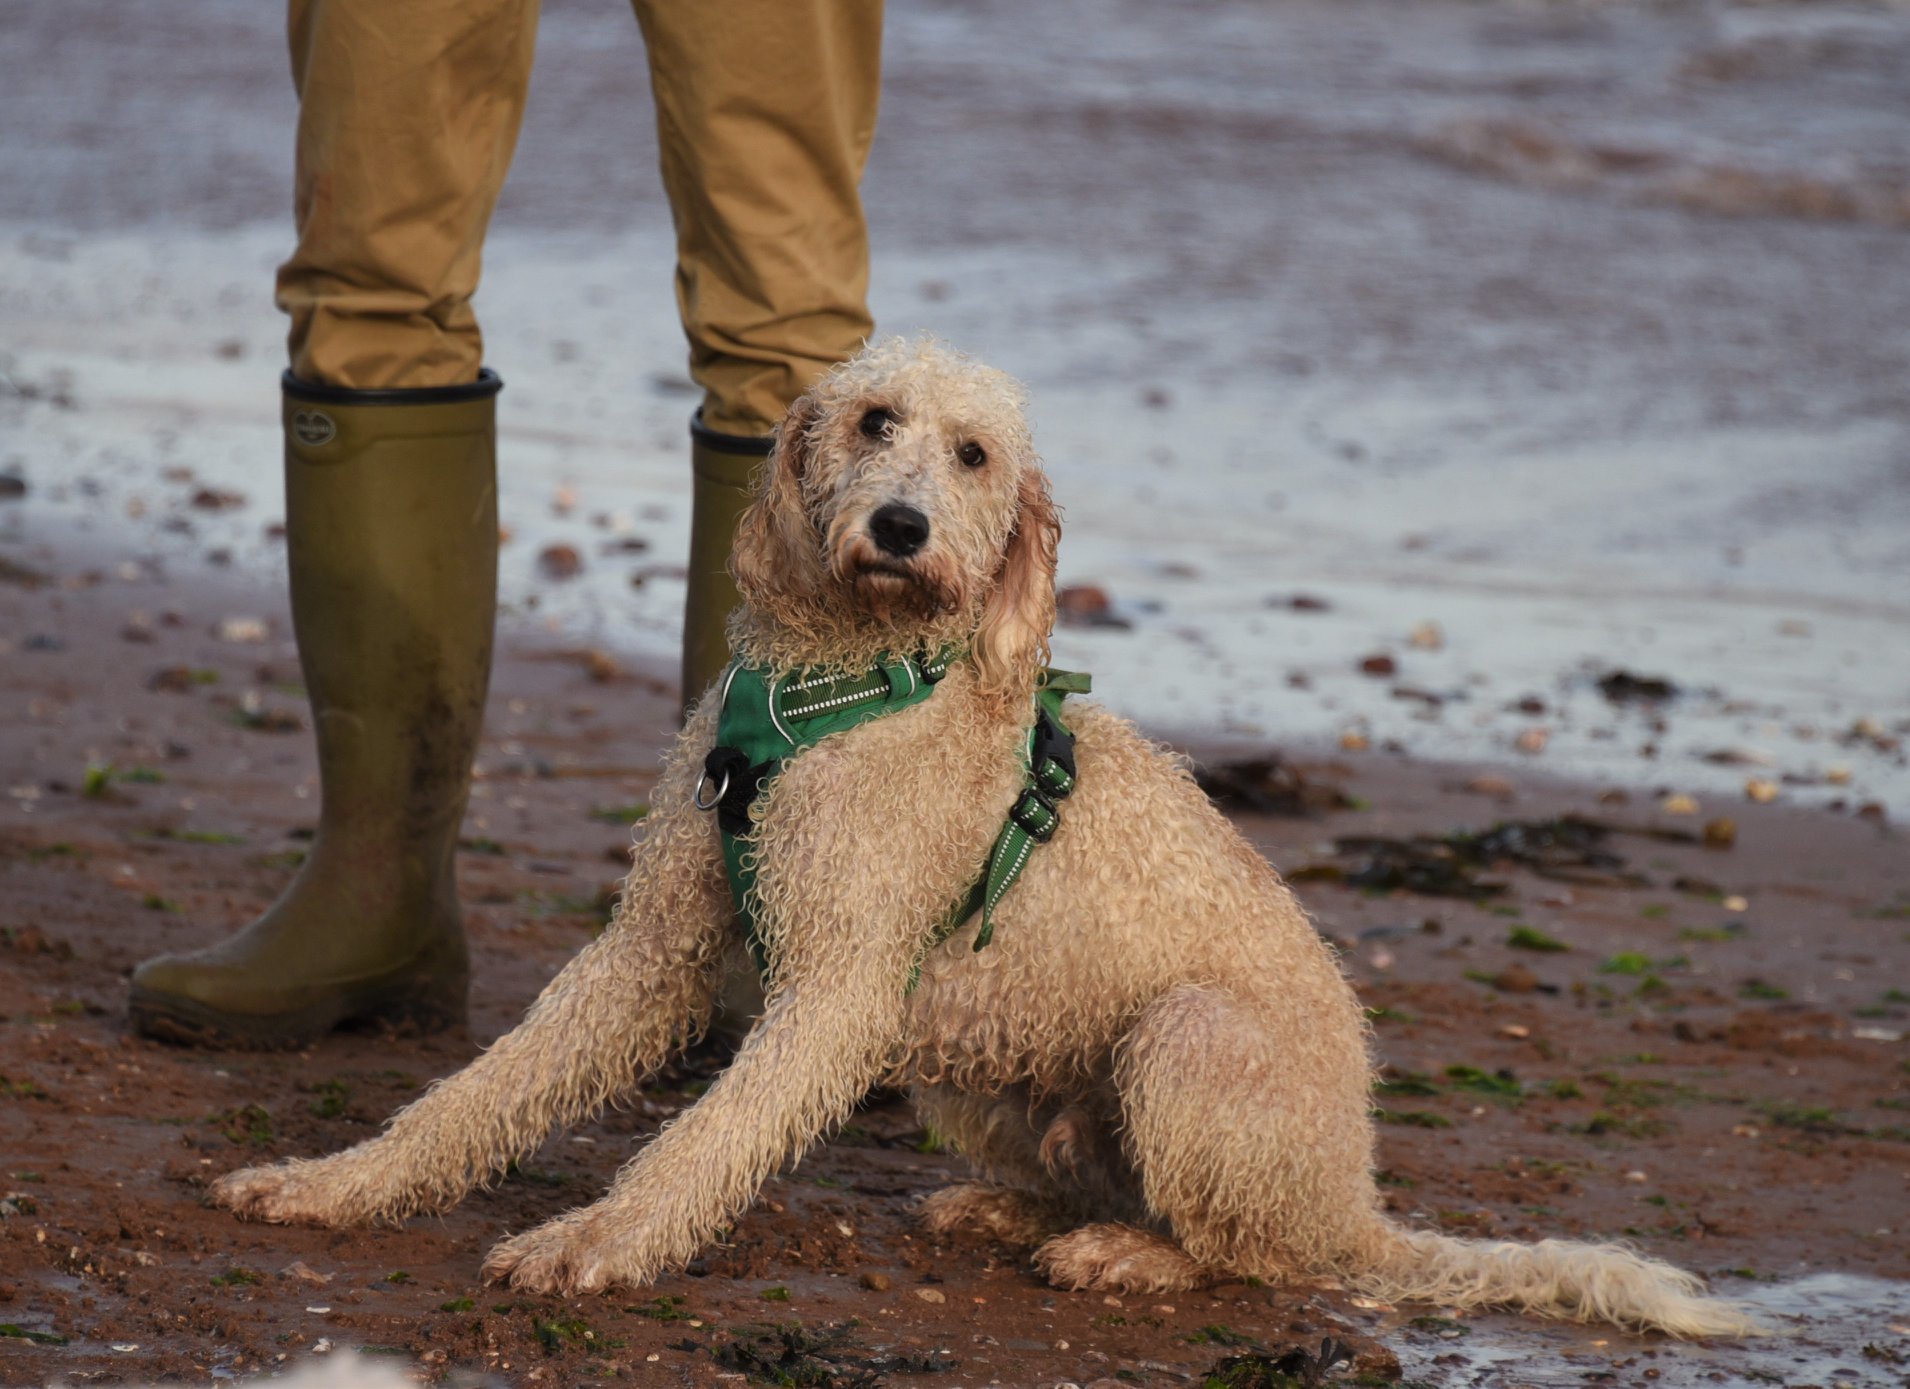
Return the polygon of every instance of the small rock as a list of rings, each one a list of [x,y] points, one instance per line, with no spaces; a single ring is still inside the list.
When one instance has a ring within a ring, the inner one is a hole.
[[[1103,588],[1093,585],[1070,585],[1059,590],[1056,596],[1057,618],[1063,625],[1125,629],[1132,626],[1130,621],[1115,612],[1110,596]]]
[[[8,474],[0,474],[0,500],[13,500],[21,498],[27,494],[28,486],[24,479],[16,475]]]
[[[1745,793],[1748,799],[1757,803],[1769,803],[1776,800],[1780,792],[1779,784],[1773,780],[1765,778],[1750,778],[1745,785]]]
[[[1748,748],[1721,748],[1703,754],[1703,760],[1714,765],[1729,766],[1770,766],[1774,764],[1774,757],[1760,750]]]
[[[302,1261],[295,1261],[280,1270],[280,1276],[319,1286],[329,1284],[335,1275],[318,1273]]]
[[[608,653],[600,649],[593,649],[586,650],[583,657],[586,673],[591,680],[600,683],[606,683],[616,680],[623,672],[620,663]]]
[[[1522,964],[1515,963],[1507,967],[1494,976],[1491,982],[1493,987],[1503,992],[1519,994],[1530,993],[1537,990],[1539,983],[1537,976],[1530,968]]]
[[[263,619],[252,617],[227,617],[218,623],[213,633],[222,641],[234,644],[258,644],[267,641],[270,627]]]
[[[1743,913],[1749,910],[1749,900],[1741,895],[1732,894],[1722,898],[1720,904],[1725,911],[1733,913]]]
[[[1509,707],[1512,711],[1531,716],[1536,716],[1544,714],[1548,707],[1546,701],[1540,696],[1527,694],[1516,701]]]
[[[1467,791],[1477,794],[1501,797],[1511,797],[1515,790],[1512,782],[1505,777],[1493,775],[1481,775],[1471,779],[1464,785]]]
[[[1519,752],[1534,755],[1543,752],[1549,742],[1550,732],[1543,728],[1531,728],[1521,732],[1515,740],[1515,746]]]
[[[1363,751],[1369,747],[1370,741],[1366,734],[1356,730],[1346,730],[1341,733],[1339,743],[1342,749],[1348,751]]]
[[[1497,1031],[1500,1037],[1512,1040],[1524,1040],[1530,1038],[1530,1029],[1524,1025],[1507,1023],[1500,1026]]]
[[[219,511],[244,506],[246,499],[243,494],[207,487],[196,490],[190,499],[190,505],[196,509],[210,511]]]
[[[885,1273],[871,1271],[862,1273],[858,1279],[859,1286],[867,1290],[881,1292],[889,1290],[892,1285],[891,1278]]]
[[[174,666],[160,669],[149,676],[146,685],[149,690],[161,692],[183,693],[191,691],[197,683],[192,668],[184,666]]]
[[[1313,613],[1331,611],[1331,605],[1327,600],[1316,595],[1304,594],[1294,594],[1286,600],[1270,600],[1270,605],[1287,607],[1291,611]]]
[[[559,543],[547,547],[539,554],[537,562],[540,572],[547,578],[560,581],[572,579],[582,572],[584,566],[581,554],[571,545]]]
[[[1366,676],[1378,678],[1391,677],[1397,673],[1397,662],[1391,655],[1383,652],[1369,655],[1361,660],[1358,668]]]
[[[1655,676],[1642,676],[1623,669],[1614,669],[1598,679],[1595,684],[1605,698],[1614,703],[1649,702],[1661,702],[1674,698],[1678,692],[1677,687],[1667,678]]]
[[[1417,649],[1435,651],[1443,649],[1444,643],[1443,630],[1437,622],[1426,621],[1413,628],[1408,638],[1410,645]]]
[[[1696,798],[1688,794],[1678,793],[1666,797],[1660,804],[1661,812],[1670,815],[1687,816],[1699,814],[1701,807]]]
[[[946,1295],[937,1288],[918,1288],[914,1290],[914,1295],[921,1300],[933,1304],[941,1304],[946,1302]]]
[[[1737,835],[1737,827],[1734,820],[1728,817],[1720,817],[1705,823],[1702,832],[1702,839],[1706,847],[1716,849],[1728,849],[1734,845]]]

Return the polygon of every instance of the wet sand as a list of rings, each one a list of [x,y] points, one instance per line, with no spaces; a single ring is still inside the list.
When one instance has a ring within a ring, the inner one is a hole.
[[[925,1236],[909,1220],[912,1199],[962,1172],[895,1099],[876,1100],[822,1151],[773,1181],[727,1243],[652,1289],[575,1300],[523,1297],[476,1283],[488,1243],[593,1197],[637,1145],[708,1083],[710,1059],[657,1079],[625,1111],[555,1139],[496,1190],[402,1230],[332,1232],[244,1225],[200,1204],[205,1183],[233,1166],[344,1147],[511,1025],[542,984],[597,927],[670,723],[675,691],[622,661],[556,645],[524,621],[507,626],[460,871],[476,959],[471,1031],[419,1040],[345,1035],[293,1055],[215,1055],[139,1041],[126,1033],[125,974],[149,952],[212,939],[243,924],[285,882],[316,811],[312,761],[281,609],[234,580],[158,580],[139,566],[83,566],[53,547],[10,546],[0,596],[0,781],[0,1063],[6,1199],[0,1255],[5,1383],[251,1375],[324,1350],[364,1347],[432,1376],[479,1370],[509,1383],[717,1383],[754,1354],[796,1354],[751,1328],[800,1322],[805,1337],[838,1327],[836,1374],[863,1363],[898,1384],[1191,1383],[1223,1357],[1342,1336],[1362,1351],[1361,1371],[1441,1383],[1553,1383],[1535,1365],[1671,1384],[1747,1364],[1736,1352],[1417,1307],[1372,1309],[1327,1288],[1231,1286],[1168,1298],[1112,1298],[1047,1289],[1011,1249]],[[1665,814],[1649,794],[1428,764],[1372,751],[1302,764],[1326,808],[1310,817],[1241,814],[1241,827],[1289,874],[1372,1008],[1383,1076],[1380,1160],[1388,1205],[1402,1217],[1484,1237],[1619,1236],[1703,1274],[1728,1295],[1824,1272],[1910,1279],[1902,1227],[1910,1178],[1910,884],[1901,835],[1888,824],[1772,806],[1734,806],[1731,848],[1692,842],[1707,817]],[[1618,828],[1599,846],[1620,861],[1548,878],[1509,864],[1485,870],[1505,891],[1474,901],[1347,886],[1369,856],[1336,840],[1446,833],[1571,812]],[[1910,1335],[1874,1309],[1826,1330],[1867,1383],[1896,1383],[1860,1344],[1910,1355]],[[1438,1359],[1464,1331],[1468,1349],[1503,1347],[1529,1378]],[[227,626],[235,613],[264,619],[264,641]]]

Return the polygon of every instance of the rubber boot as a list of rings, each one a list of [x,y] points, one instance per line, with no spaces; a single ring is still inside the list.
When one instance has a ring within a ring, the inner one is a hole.
[[[288,551],[293,621],[316,735],[322,798],[318,828],[307,859],[289,888],[264,915],[238,934],[208,949],[150,960],[134,973],[130,1001],[133,1026],[148,1035],[215,1046],[299,1046],[346,1022],[373,1021],[433,1028],[463,1021],[468,979],[468,952],[456,898],[454,860],[487,693],[494,623],[498,540],[493,400],[502,383],[488,371],[468,387],[358,392],[305,385],[287,375],[284,385]]]
[[[704,693],[730,661],[726,631],[728,617],[740,598],[728,565],[736,526],[751,496],[754,476],[771,447],[771,438],[723,434],[703,426],[700,410],[692,421],[693,502],[683,637],[681,707],[684,712]]]

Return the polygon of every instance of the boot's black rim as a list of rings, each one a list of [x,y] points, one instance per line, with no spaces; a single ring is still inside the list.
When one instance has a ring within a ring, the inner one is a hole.
[[[715,431],[702,423],[702,411],[699,407],[690,420],[690,432],[694,443],[717,452],[748,457],[766,457],[772,449],[773,440],[771,436],[741,436]]]
[[[492,369],[483,368],[474,382],[450,386],[407,389],[354,389],[302,381],[289,370],[283,372],[282,385],[287,398],[303,403],[366,406],[392,405],[407,406],[460,403],[491,398],[498,394],[504,383]]]

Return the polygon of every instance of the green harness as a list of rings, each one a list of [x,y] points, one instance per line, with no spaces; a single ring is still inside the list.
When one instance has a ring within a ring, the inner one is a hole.
[[[829,736],[929,699],[959,652],[947,648],[932,658],[884,659],[866,673],[844,677],[813,677],[797,670],[774,678],[768,670],[733,662],[722,679],[716,747],[708,754],[694,794],[697,808],[716,811],[731,893],[752,954],[766,985],[769,977],[767,955],[756,914],[756,866],[750,812],[789,757]],[[1036,716],[1024,758],[1025,784],[991,850],[985,871],[972,889],[951,907],[923,947],[923,956],[979,912],[982,919],[973,947],[978,952],[992,940],[994,910],[1021,873],[1034,847],[1051,839],[1061,821],[1057,802],[1071,794],[1077,781],[1072,736],[1059,716],[1064,697],[1092,688],[1088,674],[1044,669],[1036,693]],[[913,989],[920,967],[919,956],[909,982]]]

